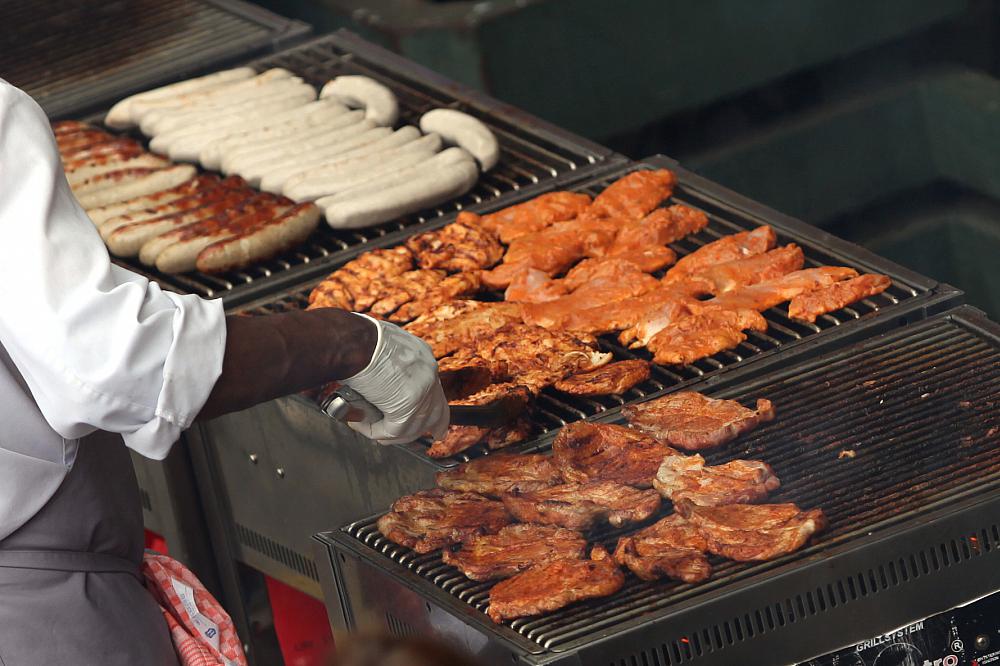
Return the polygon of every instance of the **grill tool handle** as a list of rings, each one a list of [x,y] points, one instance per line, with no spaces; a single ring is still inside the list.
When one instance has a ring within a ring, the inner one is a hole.
[[[345,423],[351,422],[374,423],[382,419],[383,415],[381,411],[365,399],[362,395],[350,388],[342,385],[321,403],[321,408],[332,418]]]

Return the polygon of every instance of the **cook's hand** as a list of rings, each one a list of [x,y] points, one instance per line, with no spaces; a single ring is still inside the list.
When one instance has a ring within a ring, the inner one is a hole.
[[[389,323],[361,315],[374,322],[378,329],[378,339],[371,361],[365,369],[341,383],[353,389],[382,411],[384,418],[376,423],[349,423],[351,427],[365,436],[385,444],[410,442],[430,432],[436,439],[444,438],[449,424],[448,404],[438,377],[437,363],[428,345],[418,338]]]

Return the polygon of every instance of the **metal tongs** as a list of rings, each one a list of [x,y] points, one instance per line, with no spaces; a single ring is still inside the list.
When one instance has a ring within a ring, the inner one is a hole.
[[[450,421],[452,425],[487,427],[495,427],[509,423],[518,417],[526,407],[524,401],[513,397],[501,397],[488,405],[450,405]],[[373,423],[379,421],[382,417],[381,411],[353,389],[345,386],[341,386],[321,400],[320,408],[332,418],[346,423],[350,422]]]

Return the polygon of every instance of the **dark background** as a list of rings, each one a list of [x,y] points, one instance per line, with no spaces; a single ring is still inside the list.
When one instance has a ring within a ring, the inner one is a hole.
[[[1000,295],[989,289],[1000,261],[1000,3],[987,0],[701,0],[697,3],[662,0],[497,0],[487,2],[410,0],[259,0],[267,9],[311,23],[319,34],[344,26],[426,65],[635,158],[661,152],[742,193],[854,241],[927,275],[963,287],[970,301],[1000,319]]]

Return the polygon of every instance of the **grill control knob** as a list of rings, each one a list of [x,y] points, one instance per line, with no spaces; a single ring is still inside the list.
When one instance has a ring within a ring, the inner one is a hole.
[[[975,646],[977,650],[984,651],[990,647],[990,641],[989,636],[982,634],[976,636],[975,641]]]

